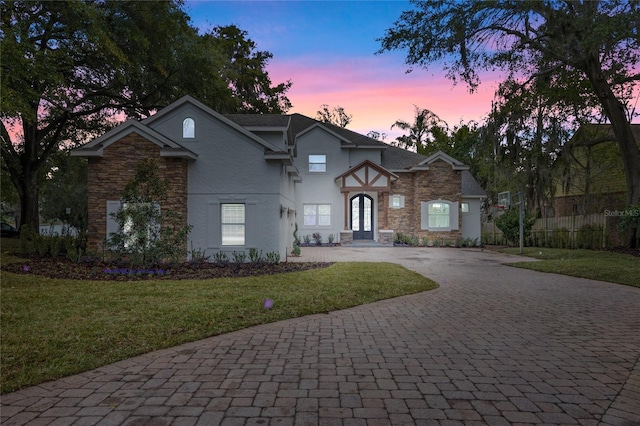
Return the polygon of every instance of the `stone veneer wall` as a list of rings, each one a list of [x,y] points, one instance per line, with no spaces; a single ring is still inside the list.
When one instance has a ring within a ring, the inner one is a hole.
[[[173,210],[186,219],[187,215],[187,179],[188,161],[184,159],[167,157],[160,157],[160,147],[136,133],[132,133],[105,148],[103,157],[90,157],[88,165],[88,246],[90,250],[102,251],[106,232],[107,215],[106,206],[107,200],[119,200],[125,185],[134,177],[136,167],[139,161],[145,158],[156,158],[160,174],[169,181],[167,200],[161,204],[161,209]]]
[[[388,200],[385,196],[386,205],[381,205],[382,201],[378,203],[379,211],[384,208],[388,209],[389,229],[406,235],[417,236],[421,243],[423,238],[433,241],[437,239],[454,241],[461,237],[462,218],[459,211],[459,230],[447,232],[432,232],[420,229],[421,225],[421,202],[440,199],[455,202],[461,202],[461,171],[452,169],[451,165],[443,161],[436,161],[430,165],[430,169],[411,173],[398,173],[399,179],[392,183],[390,195],[401,195],[405,196],[403,208],[396,209],[388,207]],[[379,223],[380,228],[384,225]]]

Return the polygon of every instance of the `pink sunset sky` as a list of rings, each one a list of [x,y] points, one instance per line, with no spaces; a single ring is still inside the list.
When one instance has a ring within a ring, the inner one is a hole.
[[[233,24],[246,31],[259,50],[266,50],[274,54],[267,68],[274,85],[289,80],[294,84],[286,94],[294,106],[289,112],[315,117],[322,104],[328,104],[330,108],[341,106],[353,119],[348,129],[365,134],[372,130],[387,134],[386,142],[404,133],[390,126],[397,120],[412,121],[415,113],[414,106],[430,109],[451,126],[473,120],[480,122],[489,113],[496,85],[486,74],[479,89],[471,95],[464,84],[455,85],[445,77],[441,67],[436,66],[428,70],[418,68],[408,75],[402,51],[375,55],[380,46],[378,41],[404,10],[411,9],[409,1],[187,1],[185,7],[192,20],[192,24],[205,31],[215,26]]]

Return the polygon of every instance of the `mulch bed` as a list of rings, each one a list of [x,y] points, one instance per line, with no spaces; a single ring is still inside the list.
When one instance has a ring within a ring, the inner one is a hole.
[[[159,265],[149,268],[132,268],[122,265],[112,265],[98,261],[88,261],[75,263],[66,258],[42,257],[30,257],[19,263],[13,263],[3,266],[2,270],[18,274],[31,274],[53,278],[103,281],[108,280],[123,281],[146,280],[182,280],[189,279],[196,280],[229,277],[244,277],[300,271],[327,267],[333,264],[328,262],[282,262],[277,264],[259,263],[251,263],[218,265],[210,262],[184,263],[168,265]]]

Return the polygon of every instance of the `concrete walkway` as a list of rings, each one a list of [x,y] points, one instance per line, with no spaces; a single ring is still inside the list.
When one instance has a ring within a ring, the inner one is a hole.
[[[640,425],[640,289],[619,285],[523,270],[502,265],[518,258],[474,249],[422,248],[304,248],[300,260],[373,261],[394,261],[440,282],[440,289],[344,310],[255,327],[126,360],[85,373],[1,396],[1,425],[246,425],[497,425],[520,424]]]

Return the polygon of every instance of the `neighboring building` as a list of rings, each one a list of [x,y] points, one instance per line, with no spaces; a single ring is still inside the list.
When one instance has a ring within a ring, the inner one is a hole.
[[[624,209],[626,205],[626,183],[621,154],[610,125],[591,124],[582,126],[565,146],[562,160],[557,171],[558,179],[554,200],[553,211],[547,213],[548,216],[566,216],[599,213],[609,210]],[[632,124],[632,131],[638,144],[640,145],[640,124]]]
[[[464,164],[441,152],[428,157],[397,148],[340,127],[319,122],[299,114],[287,115],[221,115],[187,95],[144,121],[128,121],[82,147],[72,151],[72,155],[88,157],[88,219],[89,247],[99,250],[106,236],[118,228],[111,215],[120,208],[120,193],[133,175],[137,163],[144,158],[156,158],[161,172],[170,182],[168,198],[161,208],[175,210],[194,226],[186,244],[188,249],[206,250],[208,255],[221,251],[228,253],[256,248],[266,253],[277,251],[283,259],[292,248],[294,225],[298,224],[300,238],[319,232],[326,243],[331,233],[337,242],[348,244],[355,240],[369,240],[391,245],[396,232],[428,239],[455,241],[460,238],[480,239],[480,206],[485,194]]]

